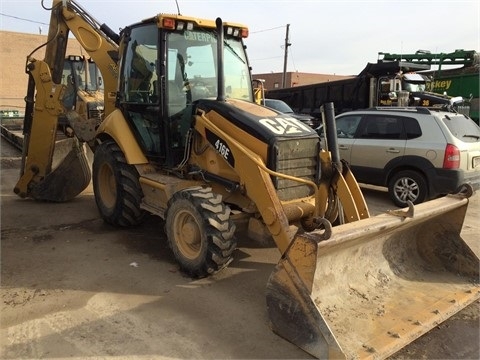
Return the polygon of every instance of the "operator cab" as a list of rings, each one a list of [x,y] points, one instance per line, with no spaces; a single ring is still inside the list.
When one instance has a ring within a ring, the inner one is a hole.
[[[117,103],[134,132],[139,143],[147,157],[165,167],[175,167],[183,158],[187,130],[191,129],[196,100],[218,97],[218,73],[217,34],[215,22],[180,16],[160,15],[156,17],[123,29],[120,50],[123,54],[120,72],[120,82]],[[242,39],[248,34],[247,29],[237,25],[231,26],[224,23],[224,91],[226,98],[232,98],[253,101],[250,71]]]

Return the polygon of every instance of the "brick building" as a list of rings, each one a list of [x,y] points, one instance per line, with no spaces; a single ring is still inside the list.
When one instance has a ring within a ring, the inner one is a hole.
[[[0,31],[0,109],[17,109],[20,113],[24,113],[25,104],[24,99],[26,95],[27,89],[28,76],[25,71],[26,59],[33,50],[46,42],[48,36],[34,34],[4,31]],[[86,54],[76,39],[69,39],[67,53],[69,55],[79,55]],[[41,46],[32,56],[38,59],[44,59],[45,48]]]

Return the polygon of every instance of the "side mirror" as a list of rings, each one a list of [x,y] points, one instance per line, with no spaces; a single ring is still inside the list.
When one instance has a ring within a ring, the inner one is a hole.
[[[323,125],[319,125],[321,126],[318,126],[315,130],[320,137],[325,137],[324,130],[324,129]]]

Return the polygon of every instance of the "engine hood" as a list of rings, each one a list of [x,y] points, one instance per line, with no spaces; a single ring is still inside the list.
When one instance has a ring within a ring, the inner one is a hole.
[[[206,112],[214,111],[233,124],[237,127],[266,143],[272,143],[279,138],[289,138],[318,136],[316,132],[311,127],[299,120],[293,117],[259,105],[251,102],[234,99],[229,99],[225,102],[221,101],[203,99],[198,101],[196,107]]]

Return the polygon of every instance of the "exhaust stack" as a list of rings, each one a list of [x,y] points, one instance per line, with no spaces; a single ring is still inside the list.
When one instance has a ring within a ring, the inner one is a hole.
[[[217,81],[218,81],[217,85],[218,93],[217,97],[217,101],[221,101],[224,102],[226,98],[225,93],[224,67],[224,32],[223,23],[220,17],[216,19],[217,33]]]

